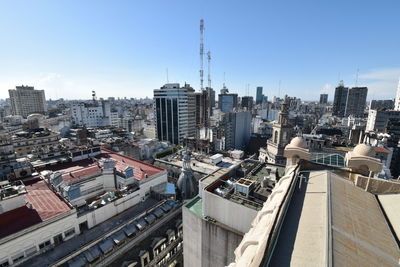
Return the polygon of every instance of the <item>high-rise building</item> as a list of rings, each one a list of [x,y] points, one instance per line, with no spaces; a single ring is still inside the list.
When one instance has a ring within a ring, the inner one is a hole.
[[[210,101],[210,106],[212,112],[212,108],[214,108],[216,103],[215,98],[215,90],[209,87],[206,87],[206,90],[208,93]]]
[[[346,106],[348,91],[349,90],[348,87],[344,87],[343,81],[342,80],[337,88],[336,86],[335,92],[333,106],[333,115],[337,116],[342,117],[345,115]]]
[[[349,88],[347,99],[345,114],[346,117],[351,115],[355,117],[363,117],[364,115],[366,104],[366,100],[368,91],[368,87],[354,87],[350,89]]]
[[[241,100],[241,107],[243,108],[247,108],[248,111],[252,111],[253,107],[253,97],[251,96],[243,96]]]
[[[195,95],[194,90],[189,84],[185,84],[182,88],[179,83],[170,83],[165,85],[158,89],[154,90],[155,111],[156,121],[156,130],[157,138],[162,141],[169,141],[174,144],[181,144],[186,137],[195,137],[196,127],[196,118]]]
[[[228,112],[223,115],[221,123],[224,129],[225,139],[225,150],[230,150],[237,149],[244,150],[247,146],[249,142],[251,133],[251,118],[252,120],[251,114],[248,110],[243,112]]]
[[[372,100],[370,105],[370,109],[377,110],[381,110],[385,109],[390,110],[394,109],[394,101],[390,99],[388,100]]]
[[[400,111],[386,110],[376,110],[370,109],[368,115],[368,117],[366,127],[366,131],[378,131],[382,132],[386,131],[386,128],[390,119],[400,119]]]
[[[230,94],[228,88],[227,89],[225,84],[221,90],[221,94],[218,95],[218,102],[219,108],[221,111],[222,112],[228,112],[233,110],[233,109],[237,107],[238,99],[238,95],[236,94]]]
[[[398,85],[397,92],[395,100],[395,105],[394,109],[397,111],[400,111],[400,80],[399,78],[399,83]]]
[[[320,101],[319,103],[323,105],[326,105],[328,102],[328,94],[320,94]]]
[[[44,114],[47,110],[46,103],[45,94],[44,90],[35,90],[33,86],[25,86],[16,86],[16,89],[10,89],[9,94],[11,102],[12,111],[13,115],[19,115],[25,118],[29,115],[35,113],[39,113]]]
[[[256,104],[261,104],[263,101],[263,87],[257,87],[256,96]]]
[[[203,90],[200,92],[193,93],[195,94],[195,106],[196,110],[195,114],[196,120],[196,127],[199,129],[203,127],[208,127],[209,125],[209,119],[211,115],[212,117],[212,108],[210,104],[211,94],[210,96],[211,91],[209,90]]]

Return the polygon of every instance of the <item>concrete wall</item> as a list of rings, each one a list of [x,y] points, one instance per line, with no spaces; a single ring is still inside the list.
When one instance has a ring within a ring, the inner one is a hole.
[[[183,228],[184,260],[184,265],[189,267],[200,266],[208,267],[225,266],[234,260],[234,251],[240,243],[242,239],[242,236],[222,228],[197,216],[185,207],[183,207]]]
[[[183,238],[184,250],[183,250],[185,266],[191,266],[193,267],[197,266],[201,266],[202,258],[202,253],[201,246],[202,242],[201,235],[201,231],[202,219],[192,212],[185,207],[182,207],[183,227]]]
[[[79,219],[79,223],[87,221],[89,229],[122,212],[127,209],[137,204],[142,200],[141,195],[139,190],[135,192],[117,200],[106,205],[82,216]]]
[[[394,181],[390,181],[382,179],[371,178],[370,183],[368,188],[368,192],[375,194],[385,194],[398,193],[400,190],[400,182]],[[364,190],[366,186],[368,181],[368,177],[367,177],[359,175],[355,177],[355,181],[353,180],[356,186],[360,187]]]
[[[245,233],[251,228],[251,224],[253,220],[257,215],[257,211],[240,204],[238,204],[229,200],[212,193],[205,190],[204,189],[203,208],[204,216],[208,216],[240,232]]]
[[[234,251],[241,241],[243,236],[237,234],[229,231],[218,226],[208,221],[202,220],[202,257],[203,259],[202,266],[208,266],[212,267],[217,266],[226,266],[235,259]]]

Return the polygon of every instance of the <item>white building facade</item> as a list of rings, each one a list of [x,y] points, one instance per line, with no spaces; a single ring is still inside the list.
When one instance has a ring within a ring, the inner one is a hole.
[[[72,120],[75,125],[90,127],[118,126],[118,114],[115,112],[111,112],[111,107],[109,102],[105,101],[99,101],[101,102],[89,103],[91,104],[85,103],[79,103],[71,105],[71,114]]]
[[[399,78],[399,83],[398,85],[397,92],[395,100],[395,105],[394,110],[399,111],[400,111],[400,80]]]
[[[166,84],[159,89],[154,90],[155,111],[156,123],[156,136],[161,141],[168,141],[174,144],[181,144],[186,137],[194,137],[196,129],[195,114],[196,110],[194,89],[188,84],[186,84],[181,88],[179,83],[169,83],[171,84]]]

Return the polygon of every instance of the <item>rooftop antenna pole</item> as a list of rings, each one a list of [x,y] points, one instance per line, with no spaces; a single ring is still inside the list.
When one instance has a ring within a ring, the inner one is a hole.
[[[93,102],[96,102],[96,93],[93,89],[92,91],[92,98]]]
[[[208,87],[211,88],[211,78],[210,69],[211,57],[211,53],[209,50],[207,54],[208,64]]]
[[[203,73],[204,75],[203,66],[204,48],[204,21],[202,18],[200,21],[200,86],[202,91],[204,89],[203,82]]]
[[[356,78],[355,83],[355,87],[359,86],[358,85],[358,79],[359,73],[359,69],[357,68]]]

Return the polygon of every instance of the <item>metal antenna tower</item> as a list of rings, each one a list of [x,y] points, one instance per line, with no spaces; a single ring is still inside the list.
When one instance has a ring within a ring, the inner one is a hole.
[[[204,76],[203,66],[204,48],[204,21],[202,18],[200,21],[200,86],[202,91],[204,89],[203,82],[203,74]]]
[[[356,78],[355,83],[355,87],[359,86],[358,85],[358,79],[359,73],[359,69],[357,68]]]
[[[208,87],[211,88],[211,78],[210,69],[211,57],[211,53],[209,50],[207,54],[208,64]]]

